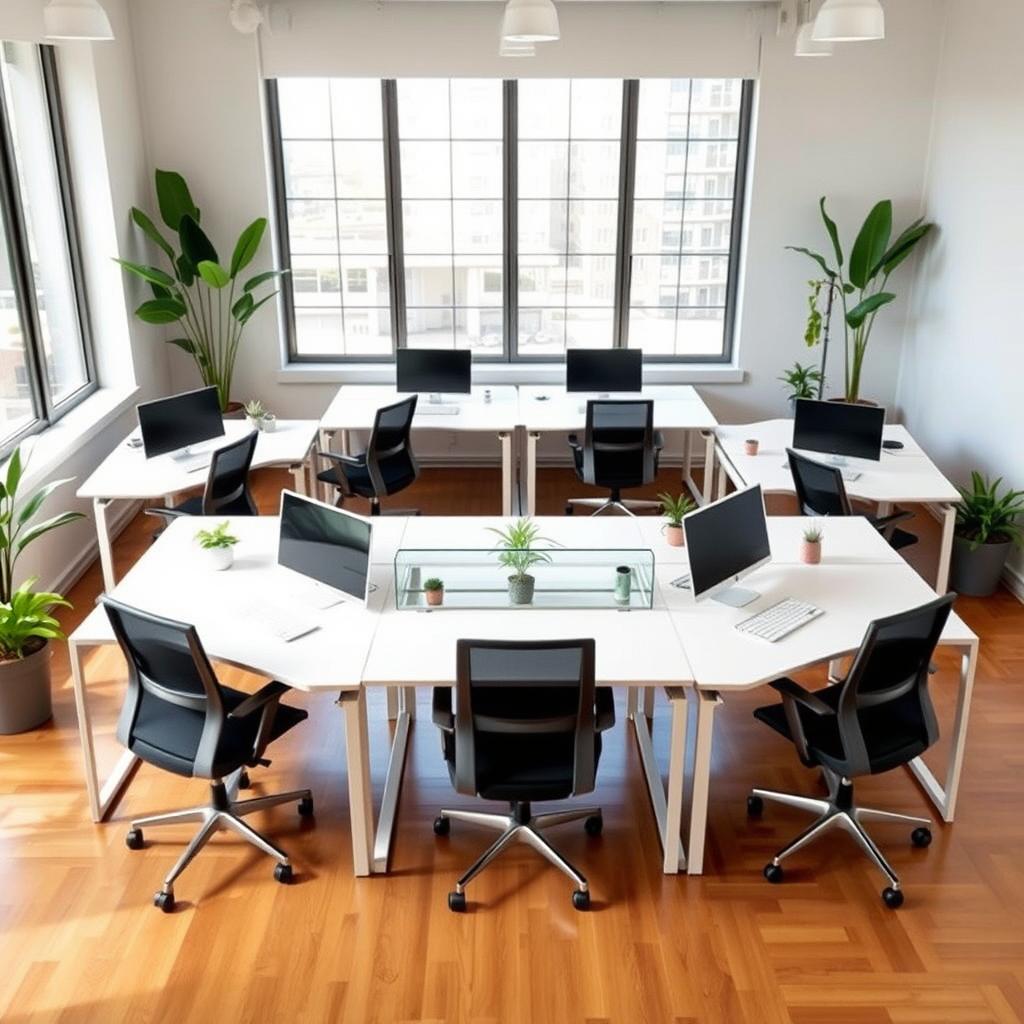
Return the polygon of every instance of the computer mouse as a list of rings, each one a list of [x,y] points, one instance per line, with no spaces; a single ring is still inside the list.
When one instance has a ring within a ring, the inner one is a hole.
[[[895,440],[884,440],[882,443],[882,448],[886,450],[901,450],[905,447],[902,442]]]
[[[535,396],[534,396],[536,401],[545,401],[549,400],[550,396],[546,394],[540,394]]]

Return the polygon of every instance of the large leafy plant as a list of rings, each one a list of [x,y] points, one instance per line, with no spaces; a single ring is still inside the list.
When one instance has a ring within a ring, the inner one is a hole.
[[[803,247],[788,246],[791,250],[805,254],[820,266],[830,287],[834,287],[842,305],[845,347],[845,400],[851,402],[859,401],[863,362],[876,317],[881,308],[895,300],[896,294],[888,290],[889,278],[934,226],[918,218],[893,240],[892,235],[893,210],[891,200],[883,200],[872,208],[856,237],[847,264],[836,225],[826,211],[826,198],[822,197],[819,205],[824,226],[831,242],[835,263],[834,267],[821,254]]]
[[[50,495],[69,480],[65,479],[49,482],[22,499],[19,494],[26,463],[18,447],[12,454],[4,470],[0,471],[0,659],[22,657],[33,638],[44,640],[62,638],[57,622],[48,613],[55,606],[69,606],[60,594],[32,592],[36,579],[29,579],[16,589],[13,584],[15,569],[21,555],[29,545],[52,530],[84,517],[79,512],[63,512],[40,522],[33,521]]]
[[[536,565],[550,563],[552,557],[543,551],[535,550],[533,546],[539,542],[554,543],[547,538],[542,537],[538,526],[527,517],[523,517],[516,520],[504,529],[487,528],[500,538],[502,548],[499,553],[498,560],[500,566],[512,570],[516,579],[520,580],[526,577],[530,568]]]
[[[956,521],[956,531],[959,536],[971,542],[972,550],[983,544],[1012,542],[1019,547],[1024,547],[1024,530],[1018,520],[1024,517],[1024,491],[1006,490],[1000,495],[1001,477],[991,482],[976,471],[971,474],[971,488],[959,487],[963,501],[957,506]]]
[[[257,311],[276,294],[276,290],[257,298],[258,289],[285,273],[277,270],[262,272],[243,281],[240,275],[251,264],[259,249],[268,223],[265,218],[257,218],[242,232],[235,245],[229,264],[223,265],[215,247],[200,226],[200,212],[183,177],[176,172],[157,170],[155,175],[158,204],[163,223],[176,234],[177,249],[143,210],[131,208],[132,221],[165,255],[168,269],[117,259],[122,267],[148,284],[154,296],[135,309],[135,316],[152,325],[179,325],[183,335],[168,340],[193,357],[204,384],[216,387],[223,412],[228,409],[235,363],[244,328]]]

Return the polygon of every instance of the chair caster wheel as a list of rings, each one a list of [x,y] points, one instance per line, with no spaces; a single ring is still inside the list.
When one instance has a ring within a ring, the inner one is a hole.
[[[565,516],[572,516],[574,513],[574,506],[570,505],[566,505],[564,511]]]
[[[882,892],[882,897],[883,901],[888,909],[895,910],[902,906],[904,902],[904,895],[902,890],[891,887],[886,887]]]
[[[312,797],[303,797],[298,804],[298,812],[301,817],[306,818],[312,817],[314,814],[314,803]]]
[[[240,772],[238,779],[238,788],[241,790],[245,790],[251,788],[252,783],[249,775],[247,771],[244,770]]]
[[[764,876],[768,882],[775,884],[782,883],[784,876],[784,872],[781,866],[773,863],[769,863],[764,867],[763,872]]]
[[[455,891],[448,893],[448,906],[451,912],[465,912],[467,905],[465,894]]]
[[[277,864],[274,870],[274,876],[277,881],[282,884],[290,884],[294,879],[294,872],[291,864]]]
[[[763,800],[760,796],[752,795],[747,798],[747,813],[749,817],[761,817],[764,807]]]
[[[132,828],[127,833],[125,837],[125,842],[127,847],[132,850],[139,850],[144,848],[144,840],[142,830],[137,828]]]
[[[175,901],[173,891],[167,891],[161,890],[154,895],[153,902],[155,907],[168,914],[173,912],[175,908]]]
[[[923,848],[929,846],[932,841],[932,834],[929,828],[925,827],[919,827],[912,832],[911,841],[915,847]]]
[[[586,832],[589,836],[596,837],[601,835],[603,830],[603,817],[600,815],[592,815],[585,820],[584,827]]]
[[[575,909],[579,911],[585,911],[590,909],[591,903],[589,891],[577,890],[572,893],[572,902]]]
[[[436,836],[447,836],[451,830],[451,822],[449,818],[444,816],[437,816],[433,822],[433,831]]]

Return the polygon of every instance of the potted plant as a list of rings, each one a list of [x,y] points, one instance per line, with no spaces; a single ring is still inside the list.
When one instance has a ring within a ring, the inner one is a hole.
[[[806,367],[796,362],[793,367],[785,371],[778,379],[786,386],[791,412],[795,412],[795,402],[799,399],[815,399],[820,396],[823,379],[822,371],[816,367],[810,366]]]
[[[822,255],[806,248],[792,246],[786,247],[812,258],[825,273],[831,292],[832,288],[842,304],[845,348],[845,402],[858,402],[865,354],[878,311],[897,297],[886,289],[891,275],[909,256],[918,244],[934,227],[919,217],[892,241],[892,204],[889,199],[877,203],[869,213],[856,237],[846,267],[837,227],[826,211],[826,198],[822,197],[819,204],[823,223],[831,242],[836,266],[831,266]]]
[[[534,550],[533,545],[540,541],[551,543],[548,539],[540,536],[538,526],[527,517],[521,517],[504,529],[489,528],[502,542],[498,560],[501,567],[513,570],[513,574],[508,577],[508,590],[511,603],[515,605],[527,605],[533,602],[535,579],[528,571],[531,567],[551,562],[550,555],[542,551]]]
[[[245,416],[250,426],[254,429],[259,430],[263,430],[263,420],[267,413],[263,406],[261,401],[257,399],[252,399],[244,405]]]
[[[277,420],[275,415],[268,411],[263,414],[261,424],[261,428],[264,432],[271,433],[275,431],[277,426]]]
[[[681,494],[677,497],[665,492],[657,495],[665,520],[662,530],[669,546],[680,547],[684,545],[685,539],[682,524],[683,516],[696,509],[696,503],[687,495]]]
[[[207,567],[215,571],[221,571],[229,569],[233,563],[234,546],[239,542],[238,538],[230,533],[230,521],[225,521],[209,530],[202,529],[196,532],[195,537]]]
[[[809,565],[817,565],[821,563],[823,531],[818,524],[814,523],[803,530],[800,554],[802,562]]]
[[[165,255],[167,269],[118,259],[119,265],[148,284],[154,296],[134,310],[138,319],[153,325],[179,325],[182,335],[167,340],[192,356],[205,385],[217,387],[222,413],[229,414],[241,411],[241,404],[231,401],[231,386],[235,363],[244,328],[257,311],[278,292],[274,291],[257,298],[259,288],[284,273],[273,269],[243,280],[240,275],[257,255],[267,226],[265,217],[253,221],[238,237],[229,263],[222,266],[217,250],[200,226],[200,213],[181,174],[157,169],[155,177],[159,211],[164,224],[176,235],[177,248],[146,213],[134,207],[131,211],[132,221]]]
[[[23,500],[18,497],[25,464],[19,447],[12,454],[0,479],[0,734],[18,733],[37,727],[52,716],[50,665],[50,641],[64,639],[58,621],[49,614],[56,607],[71,607],[60,594],[33,591],[37,578],[30,578],[16,588],[13,584],[15,568],[20,556],[31,543],[50,531],[84,517],[79,512],[64,512],[40,522],[33,522],[47,498],[68,480],[53,481],[40,487]]]
[[[444,590],[444,582],[439,578],[433,577],[426,580],[423,585],[427,606],[439,606],[443,604]]]
[[[1024,514],[1024,491],[1005,490],[1000,494],[1001,478],[991,483],[977,472],[971,472],[971,488],[959,487],[963,499],[957,508],[951,567],[951,588],[958,593],[970,596],[989,596],[997,589],[1007,556],[1013,546],[1024,546],[1024,530],[1018,521]]]

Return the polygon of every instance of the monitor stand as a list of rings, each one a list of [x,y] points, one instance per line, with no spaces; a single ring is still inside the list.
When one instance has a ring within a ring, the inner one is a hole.
[[[428,399],[429,404],[438,405],[444,404],[443,399],[443,395],[440,393],[430,393]]]
[[[714,595],[712,599],[718,603],[734,608],[743,608],[755,601],[762,595],[758,592],[750,589],[737,586],[732,586]]]
[[[828,460],[829,465],[839,468],[846,468],[849,464],[845,456],[837,455],[831,455]]]
[[[180,463],[185,464],[193,463],[197,460],[201,460],[212,454],[212,448],[205,442],[200,442],[199,444],[186,446],[168,453],[168,457],[173,460]]]

